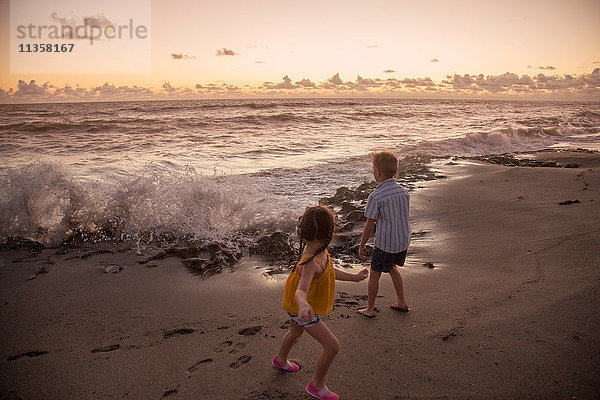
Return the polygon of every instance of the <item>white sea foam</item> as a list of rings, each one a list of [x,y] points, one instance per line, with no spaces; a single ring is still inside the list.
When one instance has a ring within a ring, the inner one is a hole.
[[[206,177],[189,170],[182,173],[150,165],[145,175],[133,179],[123,178],[120,183],[104,185],[98,182],[78,181],[67,173],[64,167],[54,163],[38,162],[19,169],[7,170],[0,178],[0,233],[1,237],[18,236],[55,246],[70,238],[76,236],[92,241],[139,240],[149,241],[153,240],[181,238],[208,240],[226,240],[245,230],[289,228],[293,220],[285,208],[285,201],[274,202],[272,198],[254,187],[250,177]]]

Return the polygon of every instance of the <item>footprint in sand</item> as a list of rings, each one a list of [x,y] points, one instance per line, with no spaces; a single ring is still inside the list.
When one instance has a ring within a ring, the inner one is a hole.
[[[229,351],[230,354],[234,354],[238,352],[238,351],[243,349],[247,346],[246,345],[245,343],[237,343],[234,347],[234,348]]]
[[[32,351],[28,352],[8,357],[7,360],[10,361],[18,360],[18,359],[26,357],[31,358],[40,356],[49,353],[46,351]]]
[[[252,326],[254,327],[245,328],[239,331],[238,332],[239,335],[243,335],[247,336],[249,335],[253,335],[261,331],[262,327],[260,326]]]
[[[179,393],[178,392],[178,390],[174,389],[172,390],[168,390],[164,392],[162,398],[165,398],[171,395]]]
[[[239,357],[237,361],[230,364],[229,367],[233,369],[236,369],[247,363],[251,360],[251,356],[245,355],[240,357]]]
[[[113,344],[115,345],[111,345],[94,349],[90,352],[95,353],[97,353],[110,352],[121,348],[119,344]]]
[[[227,340],[219,344],[215,350],[215,352],[219,353],[223,351],[227,348],[231,346],[233,343],[232,341],[228,340]]]
[[[166,339],[170,338],[174,336],[191,334],[192,333],[196,332],[196,330],[191,328],[179,328],[181,329],[177,329],[166,332],[163,336]]]
[[[202,366],[210,363],[214,361],[213,360],[212,358],[208,358],[198,362],[192,366],[188,368],[189,373],[190,372],[194,372],[196,371]]]

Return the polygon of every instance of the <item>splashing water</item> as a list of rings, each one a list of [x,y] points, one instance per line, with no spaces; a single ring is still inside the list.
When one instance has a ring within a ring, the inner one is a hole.
[[[181,172],[149,166],[145,175],[131,180],[123,178],[119,184],[104,186],[96,182],[75,181],[59,164],[38,162],[21,169],[8,170],[0,179],[0,233],[2,237],[17,236],[42,242],[49,245],[57,245],[75,236],[95,241],[131,240],[135,242],[165,239],[192,238],[207,240],[224,240],[243,230],[259,229],[268,226],[277,226],[286,224],[285,212],[251,184],[250,178],[238,177],[220,177],[212,178],[200,175],[191,169]]]

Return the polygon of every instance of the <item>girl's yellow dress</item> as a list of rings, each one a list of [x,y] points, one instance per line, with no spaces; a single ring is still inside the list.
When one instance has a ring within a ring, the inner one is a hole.
[[[320,276],[312,279],[307,295],[307,301],[311,306],[316,315],[326,315],[332,312],[335,294],[335,273],[330,255],[326,250],[327,262],[325,265],[316,257],[314,259],[324,270]],[[298,307],[295,301],[295,294],[301,277],[297,267],[289,275],[285,285],[282,303],[282,308],[289,313],[294,315],[298,315]],[[309,254],[304,254],[299,261],[301,262],[313,256]]]

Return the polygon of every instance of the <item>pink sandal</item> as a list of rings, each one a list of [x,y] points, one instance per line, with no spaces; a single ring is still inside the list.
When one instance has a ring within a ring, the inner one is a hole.
[[[277,360],[277,356],[275,356],[272,360],[272,364],[273,366],[286,372],[296,372],[300,370],[300,366],[291,361],[288,360],[285,365],[280,364]]]
[[[338,400],[339,396],[335,393],[331,391],[325,386],[320,390],[316,389],[312,384],[312,379],[308,384],[306,388],[306,391],[312,396],[322,400]]]

